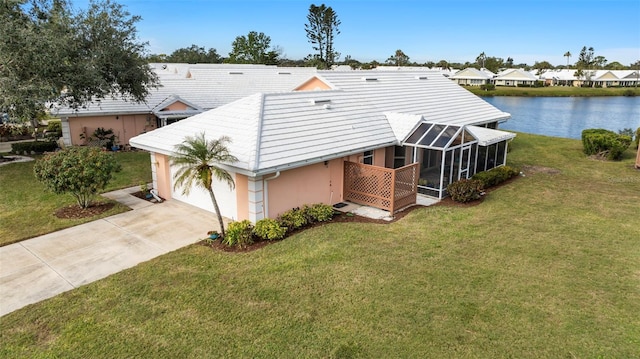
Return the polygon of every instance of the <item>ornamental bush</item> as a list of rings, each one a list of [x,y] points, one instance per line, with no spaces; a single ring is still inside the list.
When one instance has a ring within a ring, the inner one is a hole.
[[[253,232],[256,236],[263,240],[276,240],[283,239],[286,234],[287,228],[280,225],[280,224],[277,220],[268,218],[264,218],[256,222]]]
[[[509,166],[504,166],[496,167],[487,171],[480,172],[475,174],[471,179],[478,180],[482,183],[484,188],[488,188],[499,184],[519,174],[520,170],[516,168]]]
[[[277,219],[281,226],[286,227],[288,231],[292,231],[296,229],[300,228],[304,226],[308,223],[308,219],[305,215],[304,211],[298,208],[294,208],[279,215]]]
[[[112,174],[120,170],[120,166],[113,155],[97,148],[83,147],[72,147],[61,151],[48,154],[34,164],[34,171],[36,178],[50,190],[56,193],[68,193],[74,196],[79,206],[86,208],[90,206],[93,198],[99,191],[104,189],[112,178]]]
[[[617,134],[612,131],[604,129],[587,129],[582,131],[583,152],[587,155],[597,155],[610,160],[620,160],[625,150],[630,146],[632,139],[630,136],[622,134]]]
[[[334,211],[332,206],[320,203],[310,205],[306,205],[302,208],[309,223],[320,222],[330,221],[333,217]]]
[[[253,226],[249,220],[244,220],[237,222],[231,222],[228,226],[227,230],[225,231],[225,235],[222,239],[222,243],[223,243],[229,246],[237,246],[242,248],[253,243]]]
[[[471,180],[463,179],[452,183],[447,186],[447,192],[452,199],[458,202],[464,203],[479,199],[482,195],[484,189],[481,181],[477,180]]]

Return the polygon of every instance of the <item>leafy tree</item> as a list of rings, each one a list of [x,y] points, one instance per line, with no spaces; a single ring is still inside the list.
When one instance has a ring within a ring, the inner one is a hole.
[[[177,49],[162,61],[157,62],[183,63],[195,64],[198,63],[221,63],[222,59],[215,48],[211,48],[207,50],[203,47],[193,44],[189,47]]]
[[[487,58],[486,54],[483,52],[479,54],[476,59],[476,63],[482,68],[485,68],[485,62]]]
[[[231,163],[237,161],[236,157],[229,153],[227,145],[230,140],[228,136],[223,136],[216,140],[207,140],[203,131],[194,137],[187,137],[183,143],[176,146],[175,151],[177,154],[171,157],[172,164],[177,166],[178,169],[174,176],[175,181],[174,188],[183,187],[183,195],[188,195],[193,185],[207,189],[215,210],[223,239],[225,235],[224,225],[217,201],[212,186],[212,182],[214,178],[227,183],[232,188],[236,187],[234,181],[230,173],[220,166],[220,164],[227,163]]]
[[[91,1],[86,11],[74,11],[67,0],[14,0],[0,2],[0,85],[0,108],[12,117],[23,121],[32,120],[45,111],[47,103],[56,102],[76,108],[90,101],[118,94],[135,101],[143,101],[151,88],[157,84],[157,78],[142,55],[147,44],[138,41],[135,25],[141,18],[132,16],[120,5],[109,0]]]
[[[485,65],[484,67],[488,70],[493,72],[496,73],[502,68],[504,68],[504,61],[502,58],[492,57],[485,57],[484,61]]]
[[[562,56],[567,57],[567,67],[569,67],[569,60],[572,55],[570,51],[568,51]]]
[[[440,60],[439,62],[435,64],[435,66],[440,68],[443,70],[450,70],[451,68],[450,64],[445,60]]]
[[[607,62],[606,58],[603,56],[596,56],[593,61],[595,67],[601,69],[605,67]]]
[[[588,85],[590,84],[593,73],[591,70],[595,63],[594,60],[594,48],[592,47],[588,48],[584,45],[580,52],[578,60],[576,63],[576,67],[577,69],[574,75],[579,78],[584,78]]]
[[[271,41],[270,37],[261,32],[252,31],[246,36],[239,36],[232,42],[232,49],[226,62],[232,63],[255,64],[266,64],[273,65],[278,63],[279,52],[278,48],[269,50]]]
[[[505,66],[508,68],[513,68],[514,66],[514,59],[510,57],[508,57],[506,61]]]
[[[612,70],[625,70],[626,68],[624,65],[616,61],[615,61],[608,63],[605,67],[605,69]]]
[[[313,45],[312,48],[318,52],[312,56],[318,61],[319,67],[327,69],[331,67],[339,57],[339,53],[334,50],[334,37],[340,33],[338,28],[341,23],[333,9],[323,4],[319,6],[312,4],[309,9],[309,13],[307,16],[308,23],[304,25],[308,41]]]
[[[111,179],[113,173],[120,170],[120,166],[113,155],[96,147],[71,147],[64,150],[46,155],[35,163],[34,170],[36,178],[52,191],[59,194],[68,193],[74,197],[80,207],[85,208],[89,207],[98,191],[103,190]]]
[[[409,56],[408,56],[401,50],[399,49],[385,61],[389,64],[391,64],[397,66],[406,66],[410,64],[409,61]]]
[[[552,64],[547,61],[543,61],[539,62],[536,61],[533,66],[532,68],[538,70],[537,72],[537,76],[538,75],[542,74],[543,70],[553,69],[554,67]]]

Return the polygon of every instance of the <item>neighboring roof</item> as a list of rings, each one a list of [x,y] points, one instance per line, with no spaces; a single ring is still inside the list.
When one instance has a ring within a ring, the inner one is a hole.
[[[452,79],[476,79],[487,80],[493,78],[495,74],[492,72],[486,69],[479,70],[475,68],[468,68],[461,70],[449,77]]]
[[[477,139],[480,146],[487,146],[503,141],[511,139],[516,137],[516,134],[514,133],[491,129],[482,127],[474,126],[467,126],[466,129]]]
[[[539,78],[529,72],[525,71],[521,69],[508,69],[499,73],[493,80],[503,80],[526,81],[535,81]]]
[[[172,154],[176,145],[182,143],[186,137],[204,131],[207,138],[218,138],[223,135],[229,136],[232,141],[229,145],[230,152],[240,160],[232,166],[240,172],[249,175],[262,175],[289,168],[293,168],[364,151],[400,143],[402,133],[412,130],[417,122],[423,120],[448,124],[480,124],[508,119],[510,115],[499,110],[436,72],[361,71],[345,72],[319,71],[320,76],[331,83],[335,89],[329,90],[263,94],[259,93],[181,121],[132,138],[130,142],[132,146],[159,153]]]
[[[68,117],[123,114],[151,113],[168,98],[176,97],[191,105],[191,107],[206,110],[218,107],[258,92],[269,92],[290,91],[316,74],[316,68],[310,67],[282,67],[259,65],[216,64],[150,64],[158,75],[161,87],[152,90],[144,103],[138,103],[125,100],[121,97],[103,99],[98,102],[90,103],[86,107],[77,110],[67,107],[60,107],[51,111],[54,116]]]

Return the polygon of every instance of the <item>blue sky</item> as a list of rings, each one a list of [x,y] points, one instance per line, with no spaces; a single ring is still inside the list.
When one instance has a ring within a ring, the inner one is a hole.
[[[473,61],[483,51],[487,56],[512,57],[516,63],[527,63],[531,65],[536,61],[548,61],[555,65],[566,64],[567,59],[562,55],[569,50],[572,54],[571,63],[575,62],[582,46],[594,47],[596,56],[603,55],[609,62],[617,61],[627,65],[640,59],[640,0],[512,0],[508,1],[496,0],[475,1],[469,0],[398,0],[336,0],[324,2],[335,10],[342,23],[334,44],[338,52],[364,62],[374,60],[382,62],[400,48],[413,61],[420,62],[446,60],[453,62]],[[251,1],[195,0],[115,0],[125,6],[131,13],[143,17],[137,26],[140,39],[149,42],[148,52],[169,54],[176,49],[194,44],[208,48],[214,47],[222,56],[227,56],[236,37],[252,31],[262,32],[271,37],[271,44],[280,46],[285,56],[292,59],[301,59],[313,51],[307,40],[304,28],[310,4],[319,5],[323,2],[292,0]],[[88,0],[72,0],[74,7],[86,7]]]

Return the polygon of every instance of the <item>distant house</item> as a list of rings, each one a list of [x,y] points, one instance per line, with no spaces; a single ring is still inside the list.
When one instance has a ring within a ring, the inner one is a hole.
[[[479,70],[475,68],[465,68],[448,77],[456,83],[460,85],[471,86],[479,86],[491,83],[493,78],[495,75],[494,73],[486,69]]]
[[[591,85],[595,87],[632,87],[640,85],[640,73],[636,70],[584,70],[589,72]],[[577,69],[551,69],[542,71],[538,78],[549,86],[572,86],[579,87],[587,80],[587,76],[580,77],[576,76]],[[531,73],[537,73],[537,69]]]
[[[296,91],[275,93],[257,93],[181,121],[132,138],[131,145],[151,152],[153,182],[161,197],[178,200],[213,211],[209,198],[203,190],[194,187],[187,197],[173,187],[173,176],[176,170],[169,161],[175,147],[188,137],[204,131],[206,138],[216,139],[223,135],[233,139],[228,148],[239,160],[224,166],[232,175],[236,184],[234,190],[219,181],[214,184],[222,216],[238,220],[248,219],[254,222],[263,218],[273,218],[291,208],[313,203],[335,204],[345,200],[365,204],[393,212],[415,202],[417,194],[443,198],[448,184],[488,169],[506,164],[507,144],[516,134],[491,129],[511,117],[447,79],[437,71],[319,71],[316,77],[296,87]]]
[[[529,85],[533,85],[538,79],[537,77],[530,73],[521,69],[508,69],[499,73],[494,77],[493,82],[496,86],[510,86]]]
[[[209,64],[160,64],[151,64],[160,81],[160,87],[152,90],[143,103],[130,102],[122,98],[107,98],[88,104],[82,108],[56,107],[51,114],[62,119],[63,140],[66,145],[84,145],[97,128],[112,129],[120,144],[128,144],[130,139],[135,136],[239,99],[260,91],[289,91],[317,73],[315,68],[295,67],[290,68],[261,65]]]

